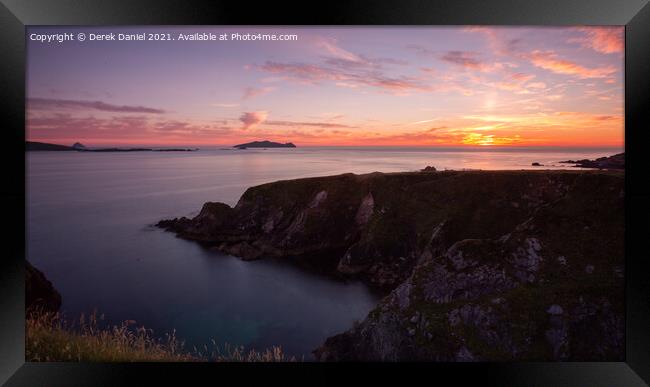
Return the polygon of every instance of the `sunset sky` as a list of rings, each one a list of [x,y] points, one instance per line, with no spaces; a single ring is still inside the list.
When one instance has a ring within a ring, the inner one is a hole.
[[[28,40],[27,77],[27,140],[65,144],[81,142],[87,145],[164,145],[205,146],[230,145],[255,140],[291,141],[299,146],[320,145],[454,146],[465,145],[555,146],[622,146],[624,141],[623,88],[624,39],[622,27],[467,27],[369,28],[293,28],[149,27],[143,28],[29,27],[28,34],[67,32],[104,33],[167,32],[172,34],[201,32],[298,34],[298,41],[152,42],[82,42],[44,43]]]

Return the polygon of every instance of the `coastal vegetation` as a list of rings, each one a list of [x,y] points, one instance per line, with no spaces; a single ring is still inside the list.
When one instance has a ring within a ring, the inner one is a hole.
[[[104,316],[93,313],[86,315],[82,314],[78,319],[71,321],[59,313],[31,310],[26,320],[25,361],[66,362],[245,362],[279,362],[296,361],[296,358],[285,355],[280,347],[274,347],[261,351],[247,350],[242,346],[235,346],[227,344],[220,346],[214,341],[200,348],[186,349],[183,343],[173,331],[160,337],[154,335],[153,331],[137,325],[135,321],[127,320],[118,325],[105,324]]]

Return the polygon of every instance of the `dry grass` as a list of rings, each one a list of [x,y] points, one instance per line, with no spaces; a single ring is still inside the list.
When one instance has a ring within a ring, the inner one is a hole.
[[[78,320],[68,321],[58,313],[30,311],[26,320],[26,361],[65,362],[203,362],[207,361],[220,362],[278,362],[297,361],[294,357],[286,357],[279,346],[263,351],[246,350],[241,346],[232,346],[225,344],[221,349],[213,340],[211,351],[206,345],[201,352],[195,348],[191,351],[184,351],[182,342],[177,339],[174,332],[164,335],[164,338],[156,338],[151,330],[137,326],[133,320],[124,321],[121,325],[108,325],[104,323],[104,316],[96,313],[80,316]]]

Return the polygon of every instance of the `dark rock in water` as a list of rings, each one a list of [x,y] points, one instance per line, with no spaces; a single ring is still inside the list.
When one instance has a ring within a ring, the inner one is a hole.
[[[426,167],[420,171],[424,172],[435,172],[438,170],[433,166],[428,166]]]
[[[266,140],[264,141],[257,141],[236,145],[232,147],[240,149],[255,148],[293,148],[297,147],[291,142],[287,143],[279,143]]]
[[[535,166],[543,166],[543,165],[537,162],[534,162],[530,165]]]
[[[160,221],[159,226],[242,259],[283,258],[299,263],[310,259],[320,262],[323,268],[367,280],[370,284],[390,292],[363,322],[346,332],[330,338],[314,352],[320,360],[422,360],[447,361],[516,360],[596,360],[619,361],[623,358],[624,329],[623,276],[618,274],[623,266],[624,174],[617,172],[585,171],[443,171],[436,173],[351,174],[276,182],[248,188],[234,208],[221,203],[206,203],[197,217]],[[589,265],[598,269],[588,273],[584,269]]]
[[[54,312],[58,311],[61,305],[61,296],[42,272],[34,267],[27,261],[25,261],[26,268],[25,275],[26,298],[25,301],[26,310],[42,310],[48,312]]]
[[[583,159],[581,160],[575,160],[559,161],[562,163],[574,164],[575,167],[587,168],[608,169],[625,169],[625,153],[622,153],[611,156],[598,158],[594,160]]]

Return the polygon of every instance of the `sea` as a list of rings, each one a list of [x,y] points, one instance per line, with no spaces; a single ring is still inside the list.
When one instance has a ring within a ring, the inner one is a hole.
[[[601,157],[623,152],[618,148],[488,148],[301,147],[295,148],[260,149],[202,148],[195,152],[77,152],[35,151],[26,153],[26,257],[49,278],[62,296],[62,310],[68,319],[94,312],[105,315],[107,325],[130,319],[151,330],[159,338],[173,332],[187,350],[226,345],[258,350],[280,346],[287,355],[306,360],[313,360],[312,351],[329,337],[351,328],[356,321],[361,321],[383,296],[357,280],[337,279],[292,266],[280,260],[265,259],[249,262],[205,248],[194,242],[184,240],[153,226],[161,219],[196,215],[206,201],[219,201],[233,206],[248,187],[279,180],[352,173],[416,171],[431,165],[440,170],[462,170],[577,169],[559,161]],[[533,162],[541,163],[543,167],[532,167]]]

